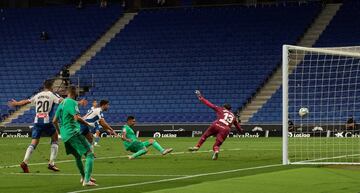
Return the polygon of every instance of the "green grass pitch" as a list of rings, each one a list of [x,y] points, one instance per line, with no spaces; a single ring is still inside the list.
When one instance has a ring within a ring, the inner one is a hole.
[[[64,146],[61,141],[60,145],[57,165],[62,171],[55,173],[47,169],[47,162],[50,150],[49,138],[42,138],[41,143],[33,154],[30,164],[30,174],[22,174],[18,165],[23,158],[24,152],[31,139],[15,139],[1,138],[0,143],[1,156],[0,161],[0,192],[24,192],[28,193],[49,192],[115,192],[138,193],[142,192],[161,193],[231,193],[235,192],[254,193],[336,193],[356,193],[360,192],[359,182],[360,178],[360,169],[356,166],[281,166],[281,138],[230,138],[223,144],[219,159],[215,161],[211,160],[211,154],[210,150],[214,140],[210,137],[199,153],[188,153],[187,148],[194,145],[198,138],[163,138],[158,140],[163,147],[174,147],[174,153],[166,156],[161,156],[151,146],[149,154],[135,160],[128,160],[120,139],[116,138],[107,138],[100,141],[101,147],[95,148],[97,156],[94,166],[94,172],[93,176],[97,179],[98,187],[82,187],[79,182],[80,178],[72,157],[65,155]]]

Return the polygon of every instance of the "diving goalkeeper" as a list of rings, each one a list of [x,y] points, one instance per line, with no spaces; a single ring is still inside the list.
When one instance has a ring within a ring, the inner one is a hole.
[[[207,106],[215,111],[217,118],[210,126],[206,131],[201,137],[196,146],[189,148],[189,151],[195,151],[199,150],[199,149],[209,136],[216,136],[216,140],[214,145],[213,146],[213,150],[214,152],[212,157],[213,161],[218,159],[219,150],[222,144],[226,139],[230,132],[231,126],[235,124],[235,126],[239,132],[243,132],[243,130],[237,120],[235,116],[231,111],[231,107],[229,104],[225,104],[221,107],[213,104],[209,101],[203,97],[203,96],[199,90],[196,90],[195,92],[199,100]]]

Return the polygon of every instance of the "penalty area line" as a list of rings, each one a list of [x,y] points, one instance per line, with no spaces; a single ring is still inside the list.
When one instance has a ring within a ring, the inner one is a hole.
[[[112,189],[130,187],[159,183],[166,182],[176,181],[181,180],[194,178],[207,176],[223,174],[239,172],[239,171],[243,171],[260,169],[283,166],[281,165],[283,164],[273,164],[271,165],[267,165],[252,167],[235,169],[231,170],[220,171],[218,172],[204,173],[186,176],[173,178],[159,180],[143,182],[137,183],[120,185],[114,186],[110,186],[98,188],[89,189],[73,191],[67,193],[74,193],[89,192],[105,190]]]

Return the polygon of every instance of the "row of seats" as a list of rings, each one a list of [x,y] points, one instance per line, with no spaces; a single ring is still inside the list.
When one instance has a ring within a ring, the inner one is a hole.
[[[360,83],[360,79],[358,79],[360,62],[359,59],[348,57],[349,58],[329,55],[312,55],[308,54],[289,77],[289,119],[293,120],[298,123],[302,121],[306,121],[314,123],[344,123],[352,114],[357,120],[360,116],[359,105],[360,88],[358,86]],[[346,0],[343,4],[340,9],[317,41],[314,47],[334,47],[355,46],[360,44],[360,35],[359,30],[355,30],[360,26],[360,20],[355,18],[360,18],[360,2],[356,1]],[[282,119],[282,89],[280,88],[255,115],[251,118],[250,122],[277,123],[281,123]],[[297,112],[302,107],[308,107],[310,112],[308,116],[302,119]]]
[[[232,104],[235,109],[242,106],[277,66],[281,60],[281,45],[287,43],[295,43],[312,21],[320,9],[320,5],[314,4],[292,7],[246,8],[234,6],[232,7],[177,9],[145,10],[140,12],[133,21],[84,67],[76,73],[75,77],[88,77],[93,74],[95,87],[85,96],[88,100],[107,98],[112,103],[111,108],[106,114],[107,120],[112,123],[119,122],[119,116],[123,117],[128,114],[135,114],[140,122],[209,122],[213,120],[214,116],[210,109],[199,103],[194,93],[194,89],[201,89],[206,97],[219,106],[227,101]],[[291,23],[286,18],[294,18]]]
[[[2,9],[1,13],[0,30],[0,89],[2,93],[0,99],[0,117],[4,118],[10,114],[14,110],[7,107],[6,102],[12,98],[19,99],[29,98],[42,87],[42,82],[47,79],[56,76],[64,66],[70,64],[75,60],[107,30],[122,14],[122,9],[120,5],[113,5],[105,9],[101,9],[97,6],[87,6],[86,8],[79,10],[71,6],[59,6],[48,8],[36,8],[20,9],[14,8]],[[40,40],[40,34],[43,30],[49,34],[49,40]],[[31,123],[33,119],[27,118],[26,122]]]

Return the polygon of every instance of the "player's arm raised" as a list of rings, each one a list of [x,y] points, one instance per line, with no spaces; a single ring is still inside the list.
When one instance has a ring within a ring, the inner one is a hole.
[[[12,99],[12,100],[8,102],[8,105],[12,107],[21,106],[31,103],[31,100],[27,99],[22,100],[18,101],[17,101],[14,99]]]
[[[100,125],[111,134],[113,134],[114,136],[118,136],[117,135],[113,128],[108,124],[104,118],[101,118],[99,121]]]
[[[196,90],[195,93],[200,101],[206,105],[210,108],[214,109],[215,111],[217,108],[217,106],[213,104],[209,101],[203,97],[202,93],[198,90]]]

